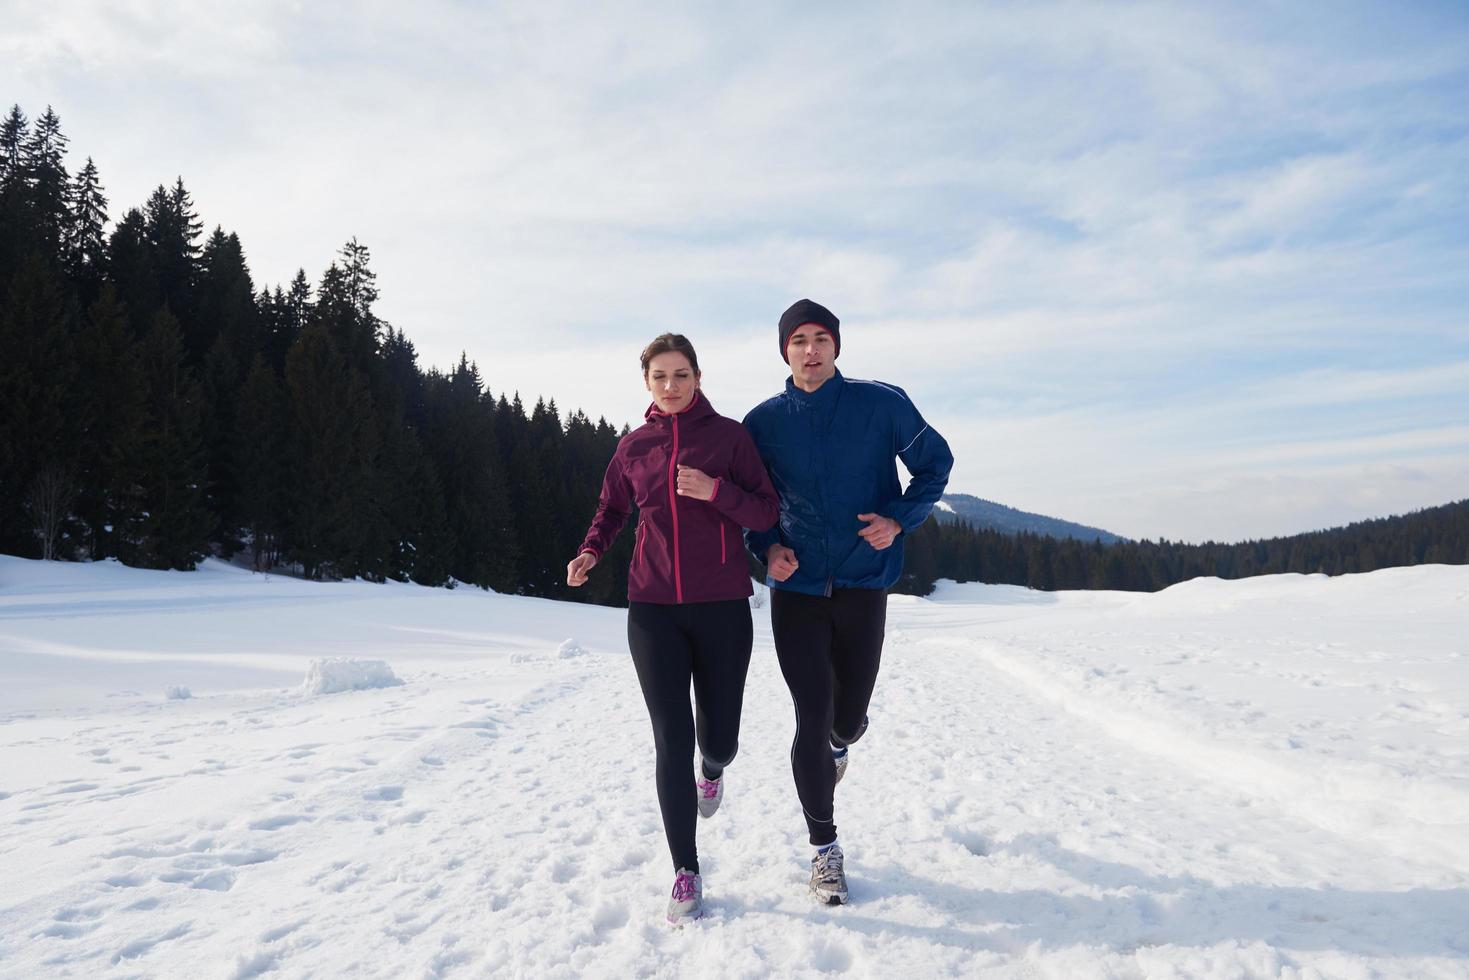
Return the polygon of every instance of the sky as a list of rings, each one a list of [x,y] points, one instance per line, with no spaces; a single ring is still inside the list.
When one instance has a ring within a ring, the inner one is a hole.
[[[70,142],[70,169],[95,159],[115,217],[181,175],[206,225],[239,233],[258,286],[319,277],[350,237],[370,247],[381,297],[376,311],[415,342],[423,366],[449,367],[464,351],[491,387],[622,423],[639,421],[647,402],[636,355],[658,332],[681,331],[696,344],[710,402],[736,418],[784,383],[775,321],[795,298],[814,297],[842,318],[842,372],[901,385],[956,452],[950,489],[1140,538],[1229,541],[1299,532],[1469,498],[1469,9],[1460,4],[1136,3],[681,4],[532,2],[482,3],[0,2],[0,98],[35,117],[52,105]]]

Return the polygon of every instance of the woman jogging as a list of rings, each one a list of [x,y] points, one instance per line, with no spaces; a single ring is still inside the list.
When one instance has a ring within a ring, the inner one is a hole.
[[[723,797],[723,771],[736,754],[743,694],[753,638],[748,598],[753,591],[742,545],[741,528],[763,531],[775,525],[779,503],[762,461],[741,423],[718,415],[700,390],[700,373],[694,349],[682,334],[661,334],[640,355],[645,384],[654,398],[642,426],[623,437],[607,469],[596,514],[576,557],[567,566],[567,584],[580,587],[626,522],[633,504],[640,511],[628,580],[628,644],[653,726],[658,798],[676,875],[666,917],[676,924],[702,917],[702,888],[695,834],[698,816],[711,817]],[[696,772],[691,766],[696,741],[701,757]],[[692,684],[696,709],[690,717],[689,691]]]

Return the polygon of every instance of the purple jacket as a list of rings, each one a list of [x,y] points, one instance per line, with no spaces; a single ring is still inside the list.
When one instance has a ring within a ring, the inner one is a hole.
[[[775,524],[779,510],[778,498],[750,436],[740,422],[718,415],[701,392],[687,409],[671,416],[651,405],[645,414],[646,423],[623,438],[607,468],[596,515],[578,552],[589,551],[600,560],[626,522],[633,504],[640,509],[636,540],[628,578],[628,600],[664,604],[704,602],[749,597],[753,592],[740,529],[767,530]],[[717,480],[713,500],[705,501],[676,495],[676,465],[693,466]]]

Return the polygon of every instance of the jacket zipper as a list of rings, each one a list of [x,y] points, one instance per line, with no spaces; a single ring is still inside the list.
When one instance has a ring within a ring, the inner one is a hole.
[[[683,603],[679,549],[679,524],[676,487],[676,462],[679,444],[678,415],[671,415],[672,425],[672,445],[668,473],[668,481],[673,532],[673,565],[676,603]]]
[[[725,539],[725,527],[723,522],[721,521],[720,526],[721,560],[721,566],[727,562],[727,557]]]
[[[643,550],[646,536],[645,531],[645,522],[640,520],[637,529],[637,543],[635,559],[640,567],[643,563]]]

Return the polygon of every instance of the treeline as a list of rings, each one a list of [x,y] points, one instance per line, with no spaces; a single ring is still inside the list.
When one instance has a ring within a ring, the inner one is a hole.
[[[207,235],[181,178],[110,224],[102,178],[91,158],[72,175],[66,167],[67,138],[50,108],[33,123],[15,105],[0,129],[0,553],[91,561],[110,557],[141,567],[190,569],[205,555],[242,556],[258,569],[286,566],[310,578],[364,577],[444,585],[456,580],[501,591],[567,597],[563,571],[594,509],[601,476],[620,434],[603,419],[594,423],[578,410],[562,420],[554,401],[525,410],[518,395],[492,395],[467,357],[446,373],[420,369],[412,342],[373,312],[378,295],[368,249],[352,239],[314,285],[301,270],[286,287],[256,288],[239,237],[218,227]],[[629,534],[619,548],[575,599],[623,602]]]
[[[1465,500],[1405,515],[1365,521],[1334,529],[1235,544],[1185,544],[1163,540],[1103,544],[1024,533],[1008,534],[959,523],[927,522],[907,541],[905,575],[897,591],[923,596],[931,592],[937,579],[1020,585],[1042,590],[1095,589],[1153,591],[1202,575],[1230,579],[1277,573],[1320,573],[1334,575],[1429,563],[1469,564],[1469,499]]]
[[[318,578],[396,579],[437,586],[463,582],[504,592],[623,605],[632,535],[624,533],[586,587],[565,587],[564,569],[595,507],[602,474],[621,434],[609,424],[540,400],[527,413],[518,394],[492,396],[467,356],[447,372],[420,369],[412,342],[374,312],[378,296],[368,248],[351,239],[314,285],[301,270],[288,285],[256,288],[239,237],[218,227],[207,235],[181,178],[111,222],[101,177],[92,159],[69,174],[61,123],[50,109],[32,123],[16,105],[0,126],[0,553],[77,560],[112,558],[141,567],[188,569],[209,553]],[[1136,541],[1105,545],[929,522],[909,537],[903,591],[925,595],[939,578],[1061,589],[1155,590],[1195,576],[1241,577],[1277,572],[1353,572],[1426,562],[1469,563],[1469,500],[1431,510],[1305,535],[1232,545]]]

